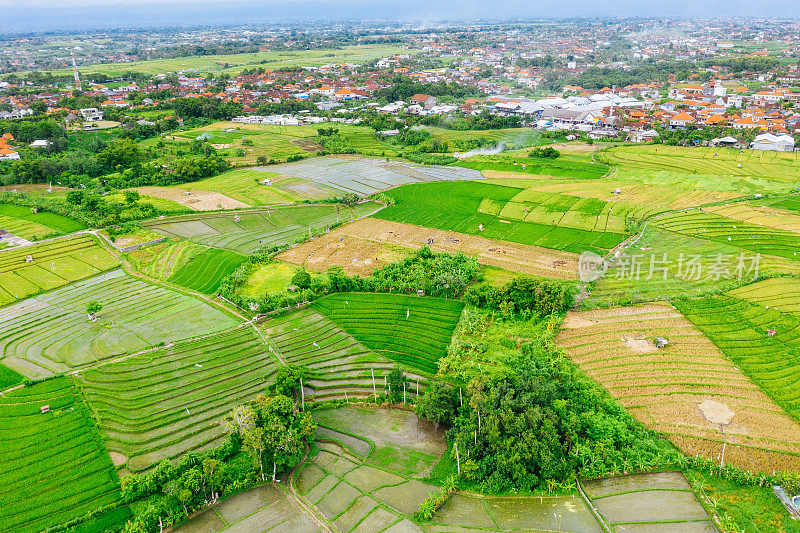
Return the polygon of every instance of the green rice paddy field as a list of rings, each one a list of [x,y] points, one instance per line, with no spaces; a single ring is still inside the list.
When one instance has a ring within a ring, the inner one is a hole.
[[[385,377],[400,357],[399,353],[393,356],[368,349],[353,336],[331,319],[312,309],[303,310],[267,321],[263,326],[269,342],[284,361],[306,367],[311,371],[305,385],[308,389],[306,397],[315,401],[342,398],[370,397],[374,395],[372,375],[381,387]],[[413,365],[403,361],[408,378],[424,388],[428,383],[427,372],[420,369],[418,364]],[[360,305],[358,300],[360,295],[348,295],[346,299],[354,308]],[[375,298],[374,303],[379,306],[384,302],[385,298]],[[449,327],[449,321],[443,321],[442,326]],[[375,330],[383,330],[379,322]],[[383,307],[376,307],[383,314]],[[413,391],[408,390],[410,399]],[[413,324],[420,323],[418,318]]]
[[[185,342],[175,343],[157,350],[82,373],[78,380],[94,412],[107,447],[117,454],[117,462],[131,472],[144,471],[163,458],[176,458],[187,452],[201,450],[217,444],[224,433],[221,423],[225,415],[235,406],[251,400],[264,391],[279,363],[250,326],[245,326]]]
[[[0,309],[0,321],[5,326],[0,334],[0,347],[3,364],[29,378],[38,378],[64,372],[121,354],[135,352],[162,342],[180,340],[230,328],[236,324],[237,320],[201,301],[177,292],[133,278],[118,270],[100,275],[19,303]],[[96,301],[103,306],[95,321],[87,320],[86,307],[90,301]]]
[[[31,208],[10,204],[0,203],[0,228],[25,239],[33,240],[56,236],[86,229],[85,225],[69,218],[53,213],[43,212],[33,213]]]
[[[119,481],[108,452],[104,447],[91,416],[71,378],[61,377],[0,395],[0,482],[3,488],[0,492],[0,530],[35,533],[107,505],[120,501]],[[45,405],[49,406],[49,412],[43,414],[40,408]]]
[[[52,290],[76,281],[90,277],[118,266],[118,261],[105,250],[94,237],[84,234],[32,246],[12,249],[0,252],[0,307],[39,293]],[[26,261],[27,256],[32,258],[31,262]]]
[[[218,289],[222,281],[236,270],[240,265],[246,261],[246,257],[231,251],[218,249],[209,249],[190,260],[170,277],[168,281],[202,293],[213,293]]]
[[[463,308],[461,301],[396,294],[341,293],[327,296],[315,302],[313,308],[330,319],[366,347],[371,349],[388,358],[423,373],[432,374],[436,373],[438,360],[443,357]]]
[[[337,222],[344,221],[373,213],[380,207],[376,202],[365,202],[357,205],[353,210],[341,209],[339,213],[336,206],[325,204],[314,204],[289,206],[247,211],[196,214],[149,221],[141,224],[146,228],[168,237],[185,239],[207,246],[226,249],[245,254],[250,254],[260,248],[267,248],[288,244],[294,241],[311,229],[319,229]]]
[[[372,216],[376,218],[459,232],[497,239],[578,253],[589,250],[603,253],[624,240],[624,232],[618,231],[622,225],[620,216],[610,217],[612,209],[604,202],[583,201],[573,196],[548,196],[550,203],[534,206],[533,194],[523,189],[480,182],[442,182],[410,185],[391,190],[385,193],[395,199],[396,204],[388,207]],[[574,228],[579,220],[591,220],[591,229],[599,226],[600,230]],[[528,205],[531,209],[531,213],[525,213]]]

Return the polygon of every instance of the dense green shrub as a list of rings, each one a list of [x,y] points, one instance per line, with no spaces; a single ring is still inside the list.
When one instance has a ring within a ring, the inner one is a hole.
[[[573,289],[554,281],[537,280],[521,276],[499,288],[486,284],[475,285],[466,290],[464,297],[466,302],[481,308],[493,309],[513,313],[536,312],[542,314],[548,314],[566,311],[572,306],[574,298]]]

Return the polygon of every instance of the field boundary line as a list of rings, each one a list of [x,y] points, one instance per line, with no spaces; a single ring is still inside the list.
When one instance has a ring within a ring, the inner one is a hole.
[[[602,514],[593,504],[589,498],[584,491],[580,479],[576,478],[576,487],[579,494],[605,533],[615,533],[606,522]]]
[[[296,471],[307,461],[310,447],[306,444],[303,458],[292,470],[288,475],[286,484],[294,501],[298,508],[313,520],[321,529],[330,533],[339,533],[339,529],[334,524],[330,523],[325,519],[319,516],[319,512],[315,506],[305,500],[302,496],[298,494],[293,484],[293,477]]]
[[[121,264],[120,268],[128,275],[138,278],[145,282],[155,285],[162,286],[170,290],[176,291],[200,300],[215,308],[235,317],[245,322],[250,322],[246,316],[242,315],[226,306],[220,304],[213,299],[204,294],[194,291],[190,289],[148,276],[136,270],[126,259],[121,256],[121,252],[108,241],[106,237],[97,230],[93,230],[94,234],[101,237],[100,241],[104,244],[106,248]]]

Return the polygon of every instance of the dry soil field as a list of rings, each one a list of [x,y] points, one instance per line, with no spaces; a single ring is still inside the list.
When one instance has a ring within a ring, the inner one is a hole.
[[[294,264],[303,265],[318,271],[324,271],[330,266],[337,265],[352,273],[366,274],[397,259],[397,252],[390,245],[415,249],[427,246],[435,250],[451,253],[459,252],[476,256],[481,264],[532,275],[571,280],[577,278],[577,254],[496,240],[465,234],[388,221],[364,218],[337,229],[323,237],[313,240],[282,253],[277,258]]]
[[[186,189],[151,186],[147,186],[138,188],[139,193],[146,196],[151,196],[176,202],[189,208],[196,211],[204,211],[224,209],[233,209],[246,208],[250,207],[248,204],[234,199],[218,192],[199,190],[191,190]]]
[[[639,306],[592,311],[572,312],[567,315],[558,342],[587,374],[599,382],[641,422],[666,435],[687,455],[701,455],[719,460],[726,442],[724,462],[746,469],[768,472],[774,469],[800,469],[800,426],[753,383],[701,332],[670,305],[653,303]],[[654,345],[656,337],[667,339],[669,345],[659,349]]]

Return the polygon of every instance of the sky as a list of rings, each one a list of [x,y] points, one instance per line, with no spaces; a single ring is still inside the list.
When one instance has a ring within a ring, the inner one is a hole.
[[[126,27],[182,25],[186,26],[291,20],[357,19],[428,20],[483,18],[547,18],[617,16],[708,17],[721,16],[800,17],[800,2],[795,0],[605,0],[431,0],[132,0],[0,0],[0,33],[36,31],[51,29],[87,29],[103,27]]]

